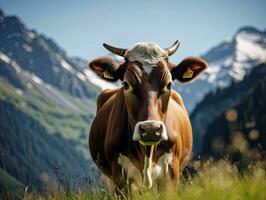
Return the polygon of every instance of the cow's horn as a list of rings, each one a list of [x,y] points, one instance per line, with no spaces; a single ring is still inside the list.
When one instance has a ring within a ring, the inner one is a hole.
[[[120,56],[124,57],[127,50],[128,49],[124,49],[111,46],[105,43],[103,43],[103,45],[106,49],[115,54]]]
[[[168,52],[168,56],[170,56],[175,53],[178,48],[180,44],[179,40],[177,40],[171,47],[164,49]]]

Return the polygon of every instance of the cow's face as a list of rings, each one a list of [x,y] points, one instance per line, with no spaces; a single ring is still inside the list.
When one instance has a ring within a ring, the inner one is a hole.
[[[132,61],[128,62],[126,71],[124,75],[123,83],[123,87],[124,93],[130,124],[133,129],[133,140],[139,141],[144,145],[150,145],[158,143],[162,140],[167,140],[168,138],[166,131],[165,122],[168,104],[171,92],[172,79],[170,71],[168,68],[168,64],[166,60],[161,60],[153,66],[148,66],[153,69],[146,70],[140,62],[136,61]]]
[[[172,64],[168,61],[169,51],[162,49],[157,45],[153,43],[139,43],[129,50],[123,50],[119,51],[125,56],[125,62],[119,65],[115,63],[112,59],[104,57],[93,60],[89,66],[93,70],[101,77],[106,80],[111,81],[121,80],[123,85],[121,89],[123,91],[127,109],[129,122],[133,134],[132,139],[139,142],[144,145],[155,145],[163,141],[168,140],[167,129],[165,126],[166,117],[168,109],[168,105],[171,94],[171,87],[175,79],[177,79],[181,82],[189,82],[195,79],[201,72],[207,68],[207,63],[199,58],[187,58],[177,65]]]

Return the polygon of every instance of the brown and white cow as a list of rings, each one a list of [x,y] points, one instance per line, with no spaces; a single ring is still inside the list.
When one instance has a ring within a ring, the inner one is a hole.
[[[169,62],[168,57],[176,51],[179,45],[178,40],[169,49],[163,49],[154,43],[138,43],[129,49],[122,49],[103,44],[110,51],[125,58],[123,64],[118,64],[110,58],[106,57],[101,57],[94,60],[89,63],[89,67],[97,74],[105,80],[115,82],[113,81],[122,80],[122,87],[114,90],[108,89],[102,92],[97,99],[97,111],[96,116],[91,126],[89,137],[89,142],[90,150],[93,160],[105,176],[112,180],[115,186],[119,188],[123,187],[127,183],[131,188],[150,188],[162,181],[170,179],[177,183],[179,179],[180,172],[186,165],[190,158],[192,146],[192,132],[190,120],[180,95],[175,91],[171,89],[174,80],[184,83],[192,81],[202,72],[207,68],[207,63],[203,60],[199,58],[191,57],[185,59],[178,64],[173,64]]]

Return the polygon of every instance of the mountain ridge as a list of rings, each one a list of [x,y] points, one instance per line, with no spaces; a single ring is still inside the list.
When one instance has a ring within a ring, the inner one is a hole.
[[[198,103],[203,100],[204,96],[211,91],[215,91],[217,88],[221,88],[229,86],[232,81],[237,82],[243,80],[244,76],[249,73],[251,69],[266,60],[266,32],[260,30],[252,26],[243,26],[238,29],[235,33],[230,40],[225,40],[217,44],[204,54],[203,53],[201,57],[207,61],[209,65],[208,69],[199,77],[199,79],[192,83],[187,85],[177,84],[175,88],[182,96],[184,100],[186,106],[190,114]]]

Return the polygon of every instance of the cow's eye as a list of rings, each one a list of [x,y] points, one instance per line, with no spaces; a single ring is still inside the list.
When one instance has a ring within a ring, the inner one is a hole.
[[[128,90],[129,88],[129,84],[126,82],[124,82],[122,83],[124,90]]]
[[[167,85],[160,90],[159,95],[161,95],[169,91],[170,90],[171,90],[172,83],[170,81]]]

